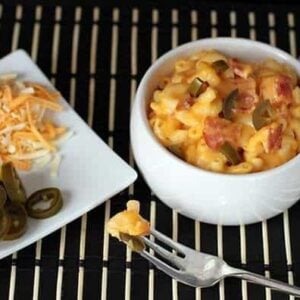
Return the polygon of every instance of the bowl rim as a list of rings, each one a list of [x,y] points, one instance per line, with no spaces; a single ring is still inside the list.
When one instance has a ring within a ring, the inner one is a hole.
[[[232,179],[235,180],[244,178],[253,179],[265,178],[267,176],[276,175],[298,162],[300,163],[300,153],[288,161],[276,167],[258,172],[241,174],[236,174],[216,172],[204,169],[189,163],[179,158],[166,149],[160,142],[154,134],[149,124],[146,112],[146,107],[144,107],[146,101],[145,96],[145,90],[149,80],[151,79],[153,75],[159,68],[161,64],[179,54],[186,49],[191,48],[189,49],[195,48],[196,51],[199,46],[204,49],[203,45],[205,42],[216,43],[215,47],[210,46],[206,49],[211,49],[218,48],[217,43],[228,44],[235,44],[238,42],[250,47],[254,45],[266,51],[270,52],[270,56],[276,54],[276,58],[281,57],[283,59],[295,69],[298,68],[298,76],[300,71],[300,62],[288,53],[274,46],[258,41],[245,38],[223,37],[217,37],[215,38],[208,38],[200,39],[182,44],[173,49],[170,50],[163,54],[148,68],[139,84],[135,97],[134,105],[132,111],[133,112],[136,108],[141,115],[142,121],[154,147],[163,151],[171,160],[185,168],[190,169],[197,173],[206,175],[211,177]],[[131,117],[130,131],[133,132],[133,118],[135,117]]]

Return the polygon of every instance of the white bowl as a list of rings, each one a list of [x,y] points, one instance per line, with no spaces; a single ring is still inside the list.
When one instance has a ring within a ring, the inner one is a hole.
[[[176,60],[189,56],[196,51],[202,49],[216,49],[228,55],[251,61],[259,61],[270,57],[290,65],[300,74],[300,63],[288,54],[278,49],[262,43],[239,38],[211,38],[188,43],[168,52],[156,61],[145,74],[138,88],[131,116],[130,132],[133,152],[136,162],[146,181],[155,194],[166,204],[184,215],[197,220],[213,224],[234,225],[254,223],[274,216],[282,212],[294,204],[300,197],[300,155],[277,168],[257,173],[241,175],[232,175],[209,172],[184,162],[169,152],[156,138],[149,125],[146,114],[146,108],[160,77],[170,73]]]

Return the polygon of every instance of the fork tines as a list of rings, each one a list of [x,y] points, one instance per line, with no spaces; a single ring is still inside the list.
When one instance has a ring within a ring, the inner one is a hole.
[[[143,255],[142,256],[152,263],[158,268],[165,272],[174,277],[178,277],[180,270],[184,268],[183,262],[183,258],[179,257],[176,253],[168,251],[163,247],[145,237],[141,238],[147,246],[154,251],[154,253],[164,259],[164,261],[153,255],[149,252],[145,250],[139,254]],[[184,246],[181,245],[175,242],[170,238],[159,232],[155,230],[151,230],[151,235],[169,247],[178,252],[184,254]]]

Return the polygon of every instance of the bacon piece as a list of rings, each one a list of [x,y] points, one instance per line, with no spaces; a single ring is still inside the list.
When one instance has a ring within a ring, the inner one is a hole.
[[[220,146],[224,144],[225,141],[229,142],[232,146],[239,147],[239,139],[241,131],[240,125],[231,122],[227,120],[216,117],[206,117],[204,125],[204,138],[206,143],[210,148],[214,150],[218,150]]]
[[[246,91],[241,93],[240,93],[237,101],[237,105],[236,110],[239,111],[248,112],[252,110],[256,105],[258,101],[258,98],[256,94]]]
[[[281,124],[275,128],[269,128],[268,143],[268,147],[269,151],[274,151],[280,149],[282,144],[283,132],[283,125]]]
[[[262,77],[261,83],[259,88],[260,92],[260,95],[265,99],[269,99],[271,103],[275,105],[275,106],[288,105],[293,102],[292,85],[292,80],[290,77],[283,75],[273,75],[275,76],[271,76],[263,78]]]
[[[278,97],[281,97],[290,101],[292,101],[292,85],[291,78],[286,76],[281,75],[281,76],[278,77],[277,82],[276,90]]]
[[[232,58],[228,60],[228,62],[234,73],[236,75],[242,78],[247,79],[252,72],[253,70],[251,65],[244,63],[240,62],[238,59]]]
[[[151,110],[148,114],[148,119],[150,119],[156,115],[155,112]]]
[[[188,96],[186,97],[178,103],[177,108],[177,109],[182,110],[186,110],[190,108],[195,102],[194,98],[190,96]]]

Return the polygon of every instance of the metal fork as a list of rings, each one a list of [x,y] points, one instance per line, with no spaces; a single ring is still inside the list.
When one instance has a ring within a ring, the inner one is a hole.
[[[153,255],[148,251],[144,249],[140,254],[159,269],[178,281],[194,287],[210,287],[226,277],[235,277],[249,281],[296,296],[300,296],[300,288],[275,280],[267,278],[263,276],[240,269],[234,268],[228,265],[225,261],[218,257],[196,251],[192,249],[174,241],[165,235],[155,230],[151,230],[151,235],[156,239],[173,250],[172,252],[145,237],[141,238],[147,246],[155,252],[161,259]]]

